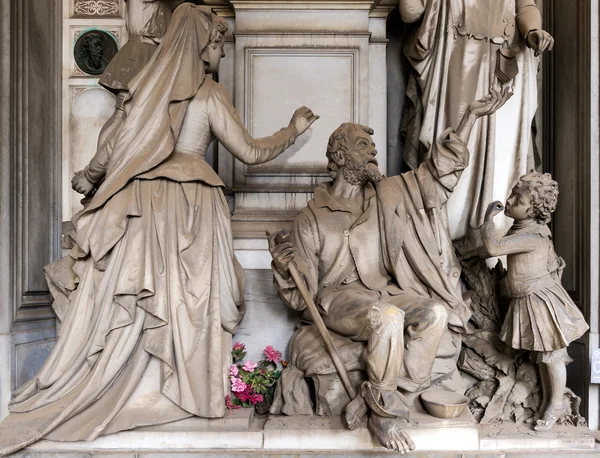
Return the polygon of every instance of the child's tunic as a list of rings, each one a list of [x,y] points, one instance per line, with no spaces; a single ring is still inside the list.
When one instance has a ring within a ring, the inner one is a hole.
[[[505,237],[498,239],[493,222],[482,225],[482,237],[486,248],[492,256],[507,255],[508,283],[511,295],[510,307],[500,333],[500,339],[513,348],[541,352],[548,352],[562,349],[585,333],[589,328],[583,316],[560,283],[559,275],[560,261],[554,250],[549,227],[533,222],[525,225],[514,224]]]

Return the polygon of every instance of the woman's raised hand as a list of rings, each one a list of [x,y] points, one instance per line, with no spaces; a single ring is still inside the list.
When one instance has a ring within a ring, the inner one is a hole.
[[[309,108],[304,106],[297,109],[294,113],[290,122],[289,126],[293,128],[296,132],[298,136],[305,132],[315,121],[319,119],[319,116],[314,114]]]

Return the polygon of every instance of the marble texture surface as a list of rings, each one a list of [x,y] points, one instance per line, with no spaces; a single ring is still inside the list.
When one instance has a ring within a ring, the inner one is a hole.
[[[9,334],[0,334],[0,421],[4,419],[8,414],[8,403],[11,398],[12,391],[11,388],[11,378],[10,349],[11,347]]]
[[[255,419],[250,430],[244,431],[235,430],[175,431],[131,431],[101,438],[91,442],[62,443],[47,441],[41,441],[14,455],[19,458],[86,458],[94,456],[127,458],[138,457],[175,458],[197,456],[209,457],[258,456],[296,457],[315,456],[329,457],[398,456],[393,452],[388,452],[377,444],[364,426],[353,432],[344,429],[339,418],[306,416],[302,417],[271,417],[266,422]],[[600,448],[596,446],[572,448],[560,446],[552,448],[534,439],[521,443],[521,449],[506,444],[501,448],[488,447],[482,436],[480,444],[473,439],[478,430],[468,433],[467,428],[439,426],[431,429],[422,428],[420,433],[410,432],[418,448],[414,454],[403,455],[407,457],[426,456],[432,458],[474,458],[484,456],[488,458],[515,458],[519,457],[538,458],[553,456],[567,458],[599,456]]]
[[[265,438],[264,445],[265,450],[299,450],[304,451],[311,450],[379,452],[388,453],[370,433],[365,424],[354,431],[349,431],[342,423],[341,417],[295,416],[297,417],[271,416],[265,425],[264,434]],[[426,422],[421,414],[415,415],[421,419],[421,425],[405,429],[415,444],[417,451],[470,451],[479,449],[479,440],[478,429],[471,416],[466,414],[454,420],[441,420],[430,417]]]
[[[534,432],[531,428],[524,425],[504,424],[506,425],[488,425],[481,428],[480,447],[481,451],[510,450],[591,450],[595,449],[595,439],[592,431],[586,428],[577,428],[570,426],[554,426],[551,431],[541,432]]]
[[[270,270],[246,269],[245,274],[246,289],[245,296],[247,311],[238,331],[234,336],[233,341],[245,343],[248,352],[246,360],[256,361],[265,357],[262,353],[266,346],[271,345],[283,354],[284,359],[287,359],[287,351],[289,342],[298,321],[299,315],[284,305],[278,297],[274,287],[272,274]],[[270,256],[267,250],[266,255]]]
[[[115,97],[108,91],[98,86],[95,87],[75,87],[71,89],[72,104],[70,108],[70,117],[69,128],[70,142],[69,149],[70,153],[68,162],[69,166],[68,174],[62,182],[69,181],[68,192],[68,197],[70,201],[70,208],[62,210],[73,215],[84,207],[80,203],[82,196],[70,188],[70,179],[76,171],[82,170],[90,161],[96,152],[98,136],[104,124],[114,112]]]

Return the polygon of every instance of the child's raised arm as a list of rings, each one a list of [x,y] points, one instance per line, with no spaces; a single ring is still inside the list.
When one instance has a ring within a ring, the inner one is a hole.
[[[540,238],[538,234],[521,234],[509,235],[499,238],[493,221],[493,217],[505,208],[501,203],[496,201],[490,204],[486,212],[484,224],[480,228],[480,230],[486,257],[492,257],[520,253],[524,253],[533,251],[537,248]]]

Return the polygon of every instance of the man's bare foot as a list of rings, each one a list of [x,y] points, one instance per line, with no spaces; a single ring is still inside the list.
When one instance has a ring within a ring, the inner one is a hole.
[[[354,430],[358,428],[366,416],[368,412],[368,407],[363,397],[359,393],[346,407],[345,418],[349,429]]]
[[[409,424],[406,420],[399,418],[384,418],[372,412],[368,424],[369,429],[378,439],[382,446],[402,454],[407,453],[415,449],[414,443],[407,433],[402,428]]]

